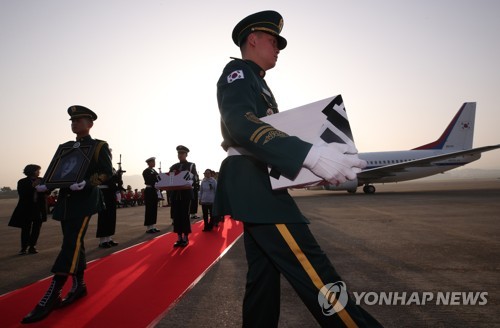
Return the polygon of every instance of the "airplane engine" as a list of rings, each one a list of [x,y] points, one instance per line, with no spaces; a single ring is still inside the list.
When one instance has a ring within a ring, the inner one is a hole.
[[[347,181],[344,183],[340,184],[337,186],[333,184],[330,184],[324,185],[324,189],[326,190],[330,190],[334,191],[339,190],[346,190],[351,193],[352,193],[356,192],[358,185],[358,179],[354,179],[356,180],[351,180]]]

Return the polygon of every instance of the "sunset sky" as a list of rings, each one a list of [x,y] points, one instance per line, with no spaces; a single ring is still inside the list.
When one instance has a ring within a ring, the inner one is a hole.
[[[181,143],[191,149],[188,160],[195,162],[201,172],[207,168],[217,170],[226,153],[220,148],[219,114],[216,99],[216,83],[229,57],[240,57],[239,49],[232,43],[231,34],[234,25],[246,15],[271,8],[284,16],[283,34],[289,45],[279,55],[277,66],[267,73],[266,80],[276,97],[281,111],[342,93],[358,149],[362,152],[411,149],[437,139],[463,103],[469,101],[477,101],[474,147],[499,144],[500,100],[500,1],[491,0],[349,1],[249,1],[85,0],[5,0],[0,2],[0,108],[2,114],[0,134],[2,161],[0,185],[15,188],[25,166],[31,163],[40,164],[44,174],[58,145],[74,138],[66,110],[70,105],[79,104],[92,108],[99,117],[90,133],[94,137],[108,141],[113,150],[115,167],[121,153],[126,175],[140,175],[146,166],[145,158],[156,156],[164,171],[177,160],[175,147]],[[500,149],[488,153],[467,168],[500,169]]]

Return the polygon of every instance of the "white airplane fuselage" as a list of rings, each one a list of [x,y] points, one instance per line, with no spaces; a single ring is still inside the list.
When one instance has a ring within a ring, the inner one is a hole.
[[[500,148],[500,145],[495,145],[473,148],[473,138],[475,119],[476,103],[470,102],[463,104],[439,138],[432,142],[410,150],[398,151],[369,152],[359,153],[359,157],[367,162],[367,167],[357,174],[357,178],[339,185],[327,184],[322,187],[328,190],[346,190],[350,192],[355,192],[359,186],[365,185],[363,189],[365,193],[375,193],[375,188],[372,184],[398,182],[423,178],[448,171],[480,159],[482,152],[489,151]]]
[[[417,166],[405,168],[404,170],[394,172],[392,176],[381,177],[377,182],[382,183],[398,182],[422,178],[445,172],[459,167],[480,159],[481,154],[471,154],[473,155],[459,156],[439,161],[437,161],[430,166]],[[443,150],[408,150],[406,151],[367,152],[358,154],[360,158],[367,161],[368,165],[366,169],[370,169],[402,163],[443,154]],[[359,185],[366,183],[359,180]]]

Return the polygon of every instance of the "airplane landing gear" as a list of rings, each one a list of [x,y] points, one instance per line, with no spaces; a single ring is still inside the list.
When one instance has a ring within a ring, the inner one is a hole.
[[[372,194],[375,193],[376,189],[373,185],[368,185],[368,184],[363,187],[363,189],[364,193],[368,194]]]

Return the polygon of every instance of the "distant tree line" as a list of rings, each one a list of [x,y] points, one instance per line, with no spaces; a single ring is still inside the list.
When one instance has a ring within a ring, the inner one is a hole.
[[[2,187],[0,190],[0,199],[6,199],[17,198],[18,196],[17,191],[13,190],[9,187]]]

